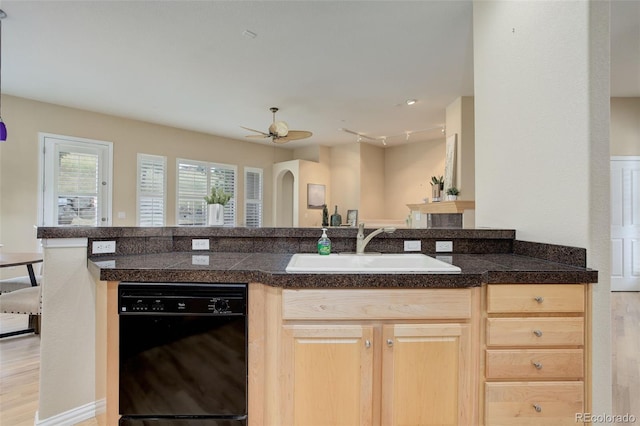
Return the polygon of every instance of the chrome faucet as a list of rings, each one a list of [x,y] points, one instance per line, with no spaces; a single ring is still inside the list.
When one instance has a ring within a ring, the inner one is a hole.
[[[364,223],[360,223],[358,227],[357,239],[357,243],[356,254],[363,254],[366,246],[375,236],[383,232],[386,233],[391,233],[395,232],[396,228],[392,227],[385,227],[377,229],[373,231],[365,238],[364,235]]]

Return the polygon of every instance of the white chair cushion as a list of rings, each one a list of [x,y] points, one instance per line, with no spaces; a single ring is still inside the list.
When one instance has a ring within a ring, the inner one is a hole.
[[[18,277],[0,280],[0,294],[3,293],[14,291],[19,289],[31,287],[31,282],[29,276],[22,276]],[[41,282],[41,275],[36,275],[36,280],[39,285]]]
[[[41,287],[39,286],[33,287],[25,288],[6,293],[0,295],[0,311],[3,313],[12,313],[36,315],[40,315],[41,291]]]

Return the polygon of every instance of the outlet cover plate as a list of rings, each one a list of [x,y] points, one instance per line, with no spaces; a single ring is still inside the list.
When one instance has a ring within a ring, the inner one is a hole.
[[[92,254],[116,253],[116,241],[92,241]]]
[[[436,241],[435,250],[437,252],[452,252],[453,250],[453,242],[451,241]]]
[[[192,239],[192,250],[209,250],[210,246],[209,245],[209,239]]]
[[[410,251],[414,251],[418,252],[421,251],[421,241],[419,240],[405,240],[404,243],[404,251],[406,252]]]

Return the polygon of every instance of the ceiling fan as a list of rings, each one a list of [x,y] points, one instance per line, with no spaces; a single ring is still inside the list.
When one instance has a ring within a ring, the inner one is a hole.
[[[304,139],[312,136],[312,132],[296,130],[289,130],[287,123],[283,121],[276,121],[275,115],[279,108],[275,107],[271,107],[270,110],[273,114],[273,123],[269,126],[268,133],[253,129],[241,126],[244,129],[254,132],[259,133],[259,135],[247,135],[246,138],[272,138],[272,142],[279,144],[285,143],[290,141]]]

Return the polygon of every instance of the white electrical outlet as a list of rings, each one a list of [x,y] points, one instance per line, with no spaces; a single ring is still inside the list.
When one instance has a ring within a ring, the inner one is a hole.
[[[421,251],[421,241],[419,240],[415,240],[411,241],[404,241],[404,251]]]
[[[436,241],[435,251],[438,252],[452,252],[453,250],[453,242],[451,241]]]
[[[207,255],[192,255],[192,265],[209,265],[209,256]]]
[[[115,253],[116,251],[116,241],[92,241],[92,254]]]
[[[209,239],[192,239],[192,250],[209,250],[210,246],[209,245]]]

